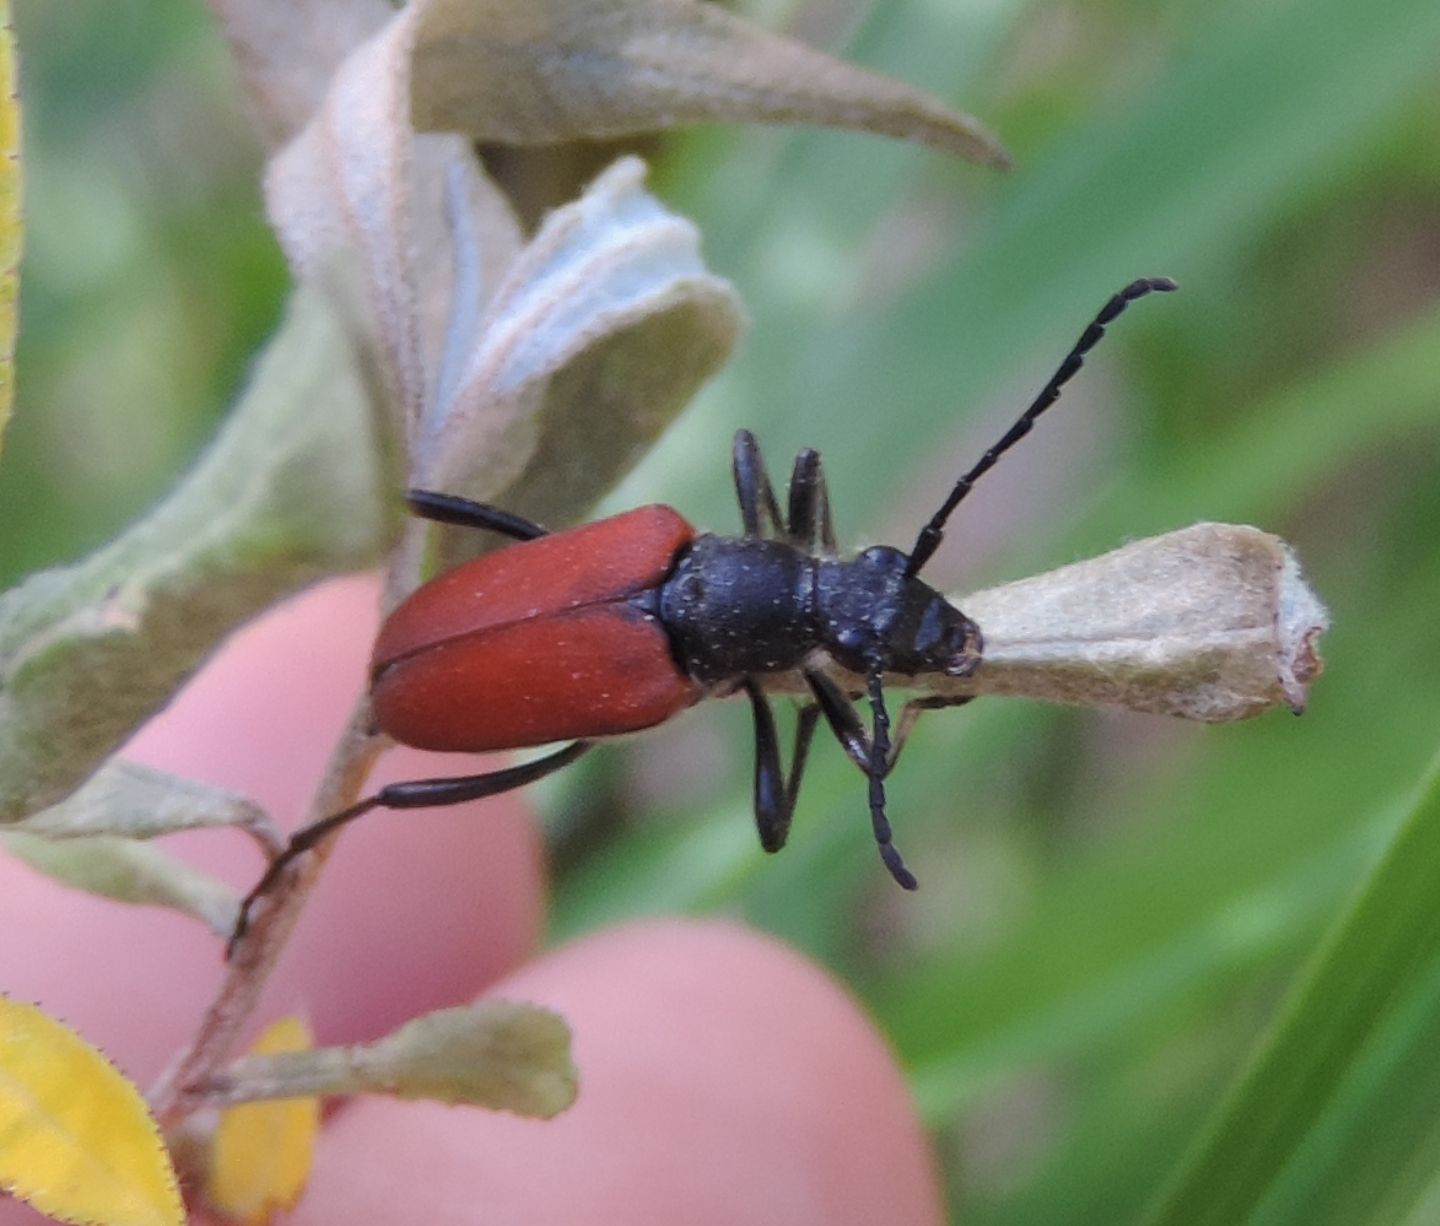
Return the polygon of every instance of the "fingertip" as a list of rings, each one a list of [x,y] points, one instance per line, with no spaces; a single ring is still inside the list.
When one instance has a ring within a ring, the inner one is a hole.
[[[472,1109],[367,1098],[337,1116],[324,1137],[312,1185],[293,1219],[299,1223],[352,1221],[376,1211],[423,1221],[525,1220],[600,1223],[724,1223],[765,1221],[836,1226],[936,1224],[943,1220],[933,1162],[899,1070],[884,1042],[850,996],[820,969],[776,941],[731,924],[670,921],[617,928],[556,951],[497,985],[495,995],[549,1005],[565,1015],[572,1027],[582,1090],[575,1108],[552,1122],[525,1120]]]

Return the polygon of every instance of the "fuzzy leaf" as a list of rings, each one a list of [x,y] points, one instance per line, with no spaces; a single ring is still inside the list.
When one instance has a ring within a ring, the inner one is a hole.
[[[115,835],[130,839],[148,839],[184,830],[235,827],[243,828],[268,849],[277,850],[285,842],[265,812],[250,798],[203,782],[190,780],[141,764],[112,759],[67,799],[11,825],[10,829],[55,840],[96,835]]]
[[[379,342],[390,396],[412,427],[427,395],[427,353],[438,353],[438,328],[422,326],[433,313],[422,310],[420,286],[435,295],[447,284],[451,258],[441,218],[444,164],[467,166],[477,192],[496,195],[461,142],[451,138],[428,138],[434,156],[418,158],[408,115],[409,25],[402,14],[345,58],[313,120],[270,164],[265,186],[270,219],[298,276],[310,281],[343,257],[358,270],[349,308]],[[503,201],[489,211],[501,224],[496,261],[505,262],[516,244],[513,222],[505,230]]]
[[[291,1208],[300,1196],[310,1173],[320,1116],[318,1099],[307,1097],[235,1106],[222,1112],[213,1142],[206,1195],[210,1205],[225,1218],[250,1225],[267,1222],[275,1211]],[[254,1057],[303,1052],[312,1047],[313,1039],[308,1026],[301,1018],[285,1017],[268,1026],[251,1049]]]
[[[276,148],[299,131],[319,107],[331,76],[350,50],[379,29],[394,12],[384,0],[209,0],[209,6],[227,39],[231,55],[268,143]]]
[[[185,1220],[176,1179],[158,1130],[138,1090],[98,1052],[67,1027],[30,1005],[0,997],[0,1187],[60,1221],[98,1226],[177,1226]]]
[[[427,0],[418,7],[412,94],[416,126],[422,130],[459,131],[477,139],[512,144],[539,144],[640,134],[698,122],[751,122],[810,124],[854,129],[910,140],[994,166],[1009,162],[996,140],[977,122],[924,92],[833,58],[793,40],[771,34],[714,4],[683,0],[455,0]]]
[[[546,1009],[523,1003],[493,1001],[443,1010],[415,1019],[374,1043],[283,1055],[246,1057],[219,1074],[201,1091],[207,1100],[224,1104],[255,1099],[370,1093],[475,1105],[542,1118],[550,1118],[573,1104],[578,1078],[570,1058],[570,1033],[563,1019]]]
[[[15,68],[15,43],[8,0],[0,0],[0,446],[12,411],[14,391],[14,358],[18,319],[19,270],[23,231],[21,204],[21,138],[20,107]]]
[[[34,868],[70,886],[121,902],[169,907],[196,918],[220,936],[229,936],[238,914],[239,895],[233,888],[195,869],[157,847],[129,839],[100,835],[55,840],[12,831],[0,834],[0,847]]]
[[[325,302],[302,290],[259,365],[251,384],[214,443],[169,498],[115,541],[78,564],[39,573],[0,597],[0,815],[12,820],[54,803],[74,789],[183,683],[227,633],[282,596],[324,575],[361,566],[377,557],[385,527],[369,391],[358,374],[354,352]]]
[[[515,263],[480,318],[456,378],[427,415],[414,460],[413,484],[468,490],[543,521],[562,522],[602,494],[632,464],[733,348],[743,320],[732,288],[705,270],[694,225],[668,211],[644,190],[644,163],[627,157],[602,174],[577,202],[554,211]]]
[[[362,301],[412,446],[411,482],[463,492],[559,523],[574,519],[621,475],[729,353],[741,326],[740,306],[730,286],[704,269],[693,226],[663,209],[643,188],[643,165],[632,158],[616,163],[577,202],[556,211],[522,253],[516,221],[461,139],[413,136],[409,124],[409,60],[417,9],[409,8],[346,59],[313,123],[274,160],[266,182],[269,211],[293,265],[305,277],[343,253],[358,267]]]

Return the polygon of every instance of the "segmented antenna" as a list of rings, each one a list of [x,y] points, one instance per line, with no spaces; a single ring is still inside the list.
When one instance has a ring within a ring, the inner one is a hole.
[[[944,525],[953,511],[969,492],[978,478],[992,468],[1001,456],[1029,433],[1038,417],[1056,402],[1065,384],[1081,369],[1085,357],[1104,335],[1107,327],[1133,302],[1154,292],[1171,292],[1179,287],[1169,277],[1137,279],[1109,299],[1089,325],[1038,396],[1006,433],[957,483],[944,503],[921,531],[909,556],[907,574],[913,576],[925,565],[942,541]]]

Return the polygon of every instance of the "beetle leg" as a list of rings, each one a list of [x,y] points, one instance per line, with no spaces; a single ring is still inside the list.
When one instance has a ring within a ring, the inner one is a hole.
[[[885,809],[884,779],[890,757],[890,722],[884,699],[883,685],[884,677],[883,669],[877,666],[872,669],[867,678],[867,694],[873,717],[870,761],[867,773],[869,777],[869,804],[875,841],[883,862],[896,882],[909,891],[916,889],[919,883],[905,865],[897,849],[893,845],[891,828]]]
[[[492,506],[453,495],[418,489],[407,490],[406,500],[416,515],[436,522],[493,531],[523,541],[548,535],[548,530],[520,516]]]
[[[808,447],[797,454],[793,467],[788,496],[788,535],[792,543],[809,552],[819,551],[829,558],[838,553],[826,483],[819,453]]]
[[[806,669],[803,674],[832,732],[853,762],[869,776],[872,757],[871,746],[862,722],[849,697],[827,674],[816,670]]]
[[[873,733],[868,739],[859,716],[849,698],[831,678],[816,670],[806,670],[804,675],[831,729],[848,755],[866,775],[869,785],[869,803],[875,840],[882,859],[894,879],[905,889],[915,889],[918,883],[893,845],[891,828],[885,809],[884,779],[893,767],[904,738],[920,712],[929,705],[928,700],[917,700],[918,708],[913,715],[902,714],[900,734],[892,748],[890,733],[890,721],[883,694],[883,668],[877,668],[869,674],[867,688],[873,715]]]
[[[788,782],[781,762],[774,716],[766,696],[756,683],[748,678],[742,683],[751,701],[755,729],[756,755],[754,790],[754,810],[761,844],[765,851],[773,853],[781,849],[786,841],[811,742],[820,712],[815,704],[806,704],[799,712]]]
[[[756,439],[749,430],[737,430],[733,446],[733,470],[744,535],[748,537],[766,537],[781,534],[784,525],[774,490],[764,466]]]
[[[241,904],[235,927],[226,950],[227,960],[248,929],[250,914],[255,904],[272,889],[288,866],[339,828],[375,808],[403,809],[446,806],[492,796],[525,786],[569,764],[591,747],[591,742],[578,741],[554,753],[527,763],[484,774],[389,784],[351,806],[302,828],[294,834]]]
[[[893,769],[912,730],[920,715],[926,711],[941,709],[963,705],[973,700],[973,696],[957,696],[931,695],[907,701],[901,711],[886,768],[886,775]]]
[[[847,755],[869,776],[871,761],[871,745],[859,716],[849,698],[829,676],[821,672],[806,670],[804,675],[834,734],[845,749]],[[974,696],[931,695],[909,700],[902,708],[889,752],[885,760],[882,777],[888,777],[895,766],[912,729],[921,714],[927,711],[959,706],[972,701]]]

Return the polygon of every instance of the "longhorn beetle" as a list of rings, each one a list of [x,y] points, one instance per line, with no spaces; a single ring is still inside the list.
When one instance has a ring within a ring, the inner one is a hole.
[[[877,849],[891,876],[907,890],[918,884],[893,844],[883,785],[921,711],[966,702],[967,698],[923,697],[906,703],[893,736],[883,685],[885,674],[970,676],[983,661],[979,626],[918,577],[941,542],[947,519],[973,486],[1054,402],[1113,320],[1135,299],[1177,287],[1166,277],[1133,281],[1105,304],[1031,405],[957,483],[908,551],[876,545],[847,560],[839,556],[820,455],[808,448],[796,456],[783,515],[751,432],[736,433],[732,463],[743,528],[740,537],[699,533],[672,508],[655,504],[554,534],[515,514],[446,494],[414,489],[407,498],[415,514],[443,523],[495,532],[519,542],[439,575],[399,605],[380,629],[370,667],[376,727],[403,744],[438,751],[485,752],[572,741],[540,759],[483,774],[390,784],[352,806],[298,831],[245,900],[231,945],[244,934],[251,906],[271,888],[286,865],[344,824],[374,808],[407,809],[460,803],[520,788],[573,762],[599,739],[652,727],[707,696],[744,692],[752,707],[755,735],[754,809],[762,847],[777,852],[786,840],[811,740],[821,717],[867,779],[869,811]],[[799,673],[811,695],[799,714],[787,777],[763,677]],[[826,670],[831,662],[864,677],[871,722],[868,732],[850,695]]]

